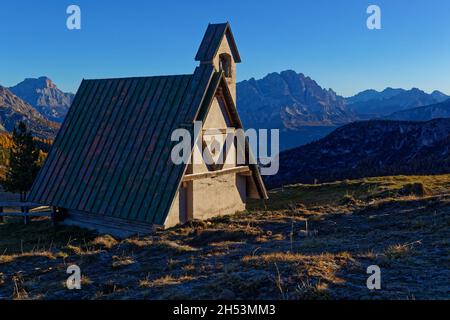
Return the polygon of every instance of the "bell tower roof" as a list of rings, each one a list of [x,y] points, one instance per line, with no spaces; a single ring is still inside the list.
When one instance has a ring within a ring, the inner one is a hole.
[[[240,63],[241,59],[229,24],[227,21],[227,23],[213,24],[209,24],[195,58],[196,61],[205,62],[213,61],[213,60],[217,53],[224,37],[226,37],[230,46],[233,58],[235,63]]]

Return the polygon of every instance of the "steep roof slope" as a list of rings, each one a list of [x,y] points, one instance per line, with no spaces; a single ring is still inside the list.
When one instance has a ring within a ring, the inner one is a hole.
[[[83,80],[67,117],[56,139],[53,147],[29,194],[30,200],[65,208],[151,223],[162,224],[173,197],[169,196],[175,192],[184,169],[184,165],[174,165],[170,159],[171,142],[170,137],[172,131],[185,123],[192,123],[196,113],[202,102],[214,72],[212,66],[199,66],[193,75],[151,77],[97,80]]]

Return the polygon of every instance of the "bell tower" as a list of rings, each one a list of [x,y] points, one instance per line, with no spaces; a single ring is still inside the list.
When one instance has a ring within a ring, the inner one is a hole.
[[[202,41],[199,49],[195,58],[195,60],[200,62],[200,64],[213,64],[216,70],[222,72],[227,83],[235,104],[236,102],[236,64],[241,62],[240,57],[229,23],[223,23],[221,24],[209,24]]]

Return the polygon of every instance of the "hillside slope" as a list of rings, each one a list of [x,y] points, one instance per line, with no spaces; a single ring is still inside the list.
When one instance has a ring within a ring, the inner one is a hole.
[[[4,87],[0,86],[0,130],[3,131],[12,132],[18,121],[24,121],[35,136],[43,138],[51,138],[55,136],[58,129],[59,125],[46,119],[30,105],[22,100],[11,92],[10,90]]]
[[[450,119],[437,119],[426,122],[409,122],[376,120],[351,123],[336,130],[321,140],[301,147],[285,151],[280,153],[280,169],[277,175],[264,177],[268,187],[279,186],[285,184],[322,182],[371,176],[378,176],[400,174],[437,174],[450,172]]]
[[[433,119],[442,118],[450,118],[450,99],[440,103],[427,106],[419,107],[396,112],[385,117],[384,119],[404,121],[428,121]]]
[[[375,178],[318,185],[300,185],[271,191],[265,209],[258,203],[250,207],[248,212],[212,219],[205,222],[195,222],[158,232],[151,236],[116,239],[106,235],[98,236],[82,229],[62,227],[55,229],[48,220],[34,220],[28,226],[12,221],[0,224],[0,299],[287,299],[448,299],[450,272],[448,265],[448,254],[450,247],[450,198],[442,193],[449,189],[450,176],[433,177],[399,177]],[[66,269],[71,264],[77,264],[82,270],[82,290],[66,290]],[[369,265],[379,265],[382,275],[382,290],[370,291],[366,286]],[[409,192],[411,185],[422,185],[429,195],[423,196]]]

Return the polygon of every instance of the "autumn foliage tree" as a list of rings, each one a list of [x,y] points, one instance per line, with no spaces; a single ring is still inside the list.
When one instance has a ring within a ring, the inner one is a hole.
[[[6,192],[20,193],[20,200],[25,201],[27,192],[29,191],[31,187],[39,169],[39,149],[36,144],[31,133],[24,122],[19,122],[13,131],[12,138],[13,143],[10,152],[9,166],[8,166],[5,178],[1,183]]]

